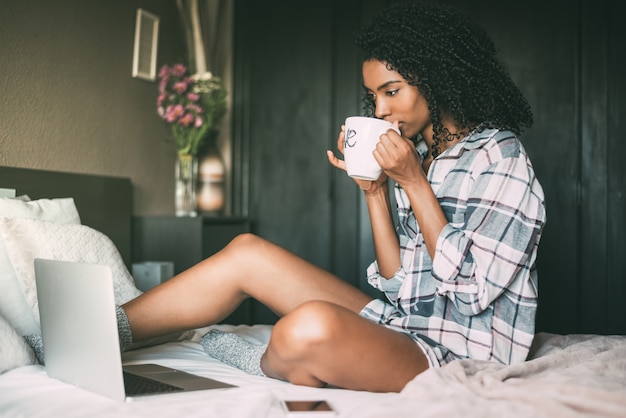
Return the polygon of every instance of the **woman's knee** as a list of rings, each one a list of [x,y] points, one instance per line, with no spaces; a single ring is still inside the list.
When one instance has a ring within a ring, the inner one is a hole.
[[[295,384],[317,387],[322,387],[326,384],[316,377],[315,371],[332,347],[333,340],[339,328],[338,311],[344,309],[337,305],[322,301],[310,301],[303,304],[279,320],[273,329],[269,345],[262,363],[265,372],[274,377],[287,380]]]
[[[260,244],[264,240],[257,235],[250,233],[243,233],[234,237],[228,244],[224,249],[241,248],[248,248],[256,246]]]
[[[233,238],[223,249],[220,253],[226,254],[230,257],[239,257],[243,256],[247,259],[250,259],[259,253],[266,241],[262,238],[251,233],[242,233]]]
[[[345,309],[337,305],[322,301],[310,301],[301,305],[277,322],[272,333],[273,347],[281,357],[290,358],[310,357],[317,350],[332,342],[341,325],[339,311]]]

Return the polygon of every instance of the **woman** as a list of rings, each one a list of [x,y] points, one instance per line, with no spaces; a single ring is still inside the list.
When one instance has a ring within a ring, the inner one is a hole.
[[[388,301],[373,300],[366,294],[282,248],[250,234],[237,237],[220,252],[118,309],[122,339],[126,343],[221,321],[248,296],[259,300],[280,316],[267,347],[253,346],[231,334],[212,331],[201,340],[208,353],[247,371],[308,386],[334,386],[364,391],[400,391],[417,373],[463,357],[507,363],[524,361],[533,338],[537,280],[534,263],[545,216],[543,193],[524,150],[516,135],[533,121],[529,106],[495,58],[495,47],[481,30],[469,24],[466,18],[446,8],[409,4],[398,4],[383,12],[357,39],[364,53],[362,71],[369,107],[375,116],[395,123],[402,135],[391,130],[382,135],[374,155],[384,171],[376,182],[356,180],[365,195],[371,221],[376,259],[368,269],[368,282],[385,292]],[[399,224],[395,229],[389,197],[389,178],[396,182]],[[331,165],[344,170],[346,165],[329,151]],[[343,151],[343,131],[338,136],[338,150]],[[417,153],[425,143],[428,152]]]

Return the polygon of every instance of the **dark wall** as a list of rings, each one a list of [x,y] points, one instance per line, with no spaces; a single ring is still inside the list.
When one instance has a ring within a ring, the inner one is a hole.
[[[572,2],[568,0],[505,2],[494,0],[448,0],[472,15],[491,35],[513,77],[528,98],[535,114],[535,125],[522,136],[546,194],[548,221],[539,252],[540,306],[537,322],[538,330],[562,333],[626,333],[626,324],[616,318],[626,318],[626,279],[624,207],[625,147],[617,135],[625,130],[621,119],[626,103],[625,51],[618,25],[626,16],[623,6],[616,0]],[[360,193],[350,179],[327,164],[325,149],[334,149],[338,129],[346,115],[360,113],[360,63],[353,46],[352,33],[386,3],[382,0],[318,1],[312,2],[238,0],[235,7],[235,150],[244,161],[243,207],[248,209],[255,232],[334,272],[346,280],[367,290],[364,278],[365,268],[373,258],[369,223]]]

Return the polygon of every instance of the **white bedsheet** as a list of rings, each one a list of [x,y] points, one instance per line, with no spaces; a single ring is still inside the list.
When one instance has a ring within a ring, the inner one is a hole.
[[[53,417],[57,418],[92,417],[114,417],[118,418],[133,417],[183,417],[256,418],[284,416],[280,404],[280,399],[326,399],[342,411],[342,416],[351,416],[352,410],[360,405],[363,400],[386,395],[334,389],[321,389],[298,386],[273,379],[251,375],[224,364],[206,355],[196,340],[165,344],[124,353],[123,357],[124,363],[156,363],[234,384],[238,388],[151,396],[123,403],[119,403],[48,377],[43,366],[29,366],[16,369],[0,375],[0,417]],[[271,327],[258,325],[253,327],[243,326],[219,326],[223,329],[235,331],[242,336],[267,341]]]
[[[521,364],[506,367],[491,363],[472,361],[457,361],[439,369],[432,369],[418,376],[399,394],[378,394],[335,389],[321,389],[298,386],[268,378],[252,376],[214,360],[203,352],[196,340],[166,344],[125,353],[124,362],[139,363],[154,362],[235,384],[239,388],[153,396],[131,402],[119,403],[49,378],[42,366],[26,366],[0,375],[0,417],[117,417],[167,417],[272,418],[285,416],[280,406],[281,399],[327,399],[338,411],[338,417],[421,417],[446,416],[481,417],[497,416],[516,417],[563,416],[626,417],[626,337],[575,336],[567,337],[541,333],[536,339],[535,359]],[[271,327],[258,325],[253,327],[220,326],[249,338],[267,340]]]

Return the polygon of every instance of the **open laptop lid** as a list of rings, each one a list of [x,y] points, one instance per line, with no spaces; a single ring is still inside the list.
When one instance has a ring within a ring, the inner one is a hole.
[[[109,266],[39,259],[35,259],[35,268],[43,344],[44,344],[46,369],[49,376],[108,397],[120,401],[125,399],[122,371],[122,365],[114,306],[114,296],[111,272]]]

